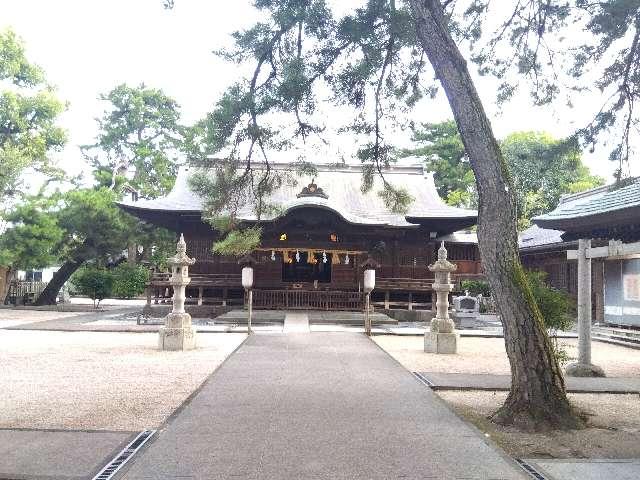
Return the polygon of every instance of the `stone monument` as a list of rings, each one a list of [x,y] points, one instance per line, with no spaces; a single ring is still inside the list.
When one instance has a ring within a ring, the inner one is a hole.
[[[468,291],[465,291],[465,295],[454,297],[453,302],[453,312],[451,312],[452,319],[458,328],[474,328],[478,326],[478,322],[480,315],[479,307],[480,303],[479,299],[470,295]]]
[[[169,258],[167,261],[171,268],[172,275],[170,279],[170,283],[173,288],[173,305],[172,312],[165,317],[165,325],[159,329],[159,348],[162,350],[189,350],[195,348],[195,331],[191,322],[191,316],[185,312],[184,306],[185,300],[185,289],[191,280],[188,273],[188,266],[195,264],[195,259],[189,258],[186,254],[186,243],[182,234],[177,244],[177,252],[175,256]]]
[[[436,293],[436,317],[432,319],[430,326],[430,332],[425,332],[424,347],[424,351],[428,353],[453,354],[457,352],[457,343],[458,335],[455,331],[454,323],[449,317],[449,305],[448,296],[454,286],[450,282],[450,274],[457,269],[457,265],[453,264],[447,260],[447,253],[443,241],[438,251],[438,260],[427,268],[431,271],[435,273],[435,283],[432,284],[432,288]]]

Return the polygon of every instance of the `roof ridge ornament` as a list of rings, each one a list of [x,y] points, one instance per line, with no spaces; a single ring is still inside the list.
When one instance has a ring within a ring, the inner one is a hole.
[[[315,181],[314,177],[311,182],[305,187],[301,191],[301,192],[296,195],[297,198],[308,197],[318,197],[328,199],[328,195],[324,192],[322,188],[318,187]]]

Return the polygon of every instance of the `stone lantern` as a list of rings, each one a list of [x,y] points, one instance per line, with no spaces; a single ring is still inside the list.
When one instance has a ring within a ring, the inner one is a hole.
[[[173,307],[172,312],[165,317],[165,325],[159,329],[159,348],[163,350],[187,350],[195,348],[195,330],[192,325],[191,320],[191,316],[185,312],[184,306],[185,302],[185,291],[186,287],[191,281],[188,271],[189,266],[195,264],[195,259],[189,258],[186,254],[186,243],[182,234],[177,244],[177,252],[175,256],[169,258],[167,261],[171,268],[171,276],[169,282],[173,289]]]
[[[455,327],[454,323],[449,316],[449,305],[448,296],[454,286],[450,281],[450,274],[457,269],[457,265],[452,263],[447,260],[447,251],[444,246],[444,241],[438,250],[438,260],[427,268],[435,274],[435,281],[432,285],[432,289],[436,292],[436,317],[432,319],[430,326],[430,332],[425,332],[424,348],[424,352],[433,353],[452,354],[457,352],[457,341],[458,335],[454,332]]]

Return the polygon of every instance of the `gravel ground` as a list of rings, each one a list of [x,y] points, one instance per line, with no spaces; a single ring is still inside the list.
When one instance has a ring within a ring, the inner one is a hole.
[[[489,338],[463,337],[458,339],[458,355],[443,355],[424,353],[424,341],[422,336],[399,336],[385,335],[372,337],[374,341],[395,358],[406,368],[413,371],[459,373],[482,374],[510,374],[510,369],[502,338]],[[592,359],[594,363],[604,368],[608,377],[635,377],[640,376],[640,350],[627,348],[600,342],[592,342]],[[570,357],[577,357],[577,339],[560,339],[559,344],[564,345]]]
[[[640,458],[640,395],[580,394],[569,394],[570,400],[588,414],[588,428],[577,431],[556,431],[543,434],[531,434],[497,426],[488,420],[487,416],[497,410],[505,400],[507,392],[468,391],[437,391],[438,395],[442,398],[459,414],[469,420],[499,443],[511,456],[529,458]],[[502,338],[459,338],[459,353],[453,356],[423,353],[423,337],[375,336],[373,340],[411,371],[487,374],[509,374],[509,366]],[[604,368],[609,377],[640,377],[640,351],[600,342],[592,342],[592,361]],[[576,339],[561,340],[570,356],[577,356]]]
[[[0,329],[19,325],[62,318],[67,318],[82,315],[86,315],[86,312],[70,312],[48,311],[10,309],[0,308]]]
[[[598,394],[569,394],[570,400],[589,415],[588,428],[575,431],[556,431],[535,434],[520,432],[514,429],[501,427],[489,421],[486,417],[496,411],[506,398],[508,392],[467,391],[438,391],[438,395],[446,401],[457,413],[466,418],[492,437],[506,452],[517,458],[611,458],[615,459],[640,458],[640,396],[636,394],[622,395]]]
[[[198,334],[198,349],[186,352],[165,352],[157,350],[157,333],[115,333],[20,331],[0,330],[0,363],[4,372],[0,377],[0,428],[140,430],[159,426],[245,338],[244,334],[217,333]]]

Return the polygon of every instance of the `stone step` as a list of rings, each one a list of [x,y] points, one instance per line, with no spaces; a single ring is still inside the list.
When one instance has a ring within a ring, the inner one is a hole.
[[[601,333],[605,335],[615,335],[621,337],[631,338],[640,340],[640,330],[629,329],[620,327],[598,326],[592,326],[592,333]]]
[[[599,341],[633,348],[640,349],[640,332],[638,331],[613,327],[594,326],[592,329],[592,338]]]

